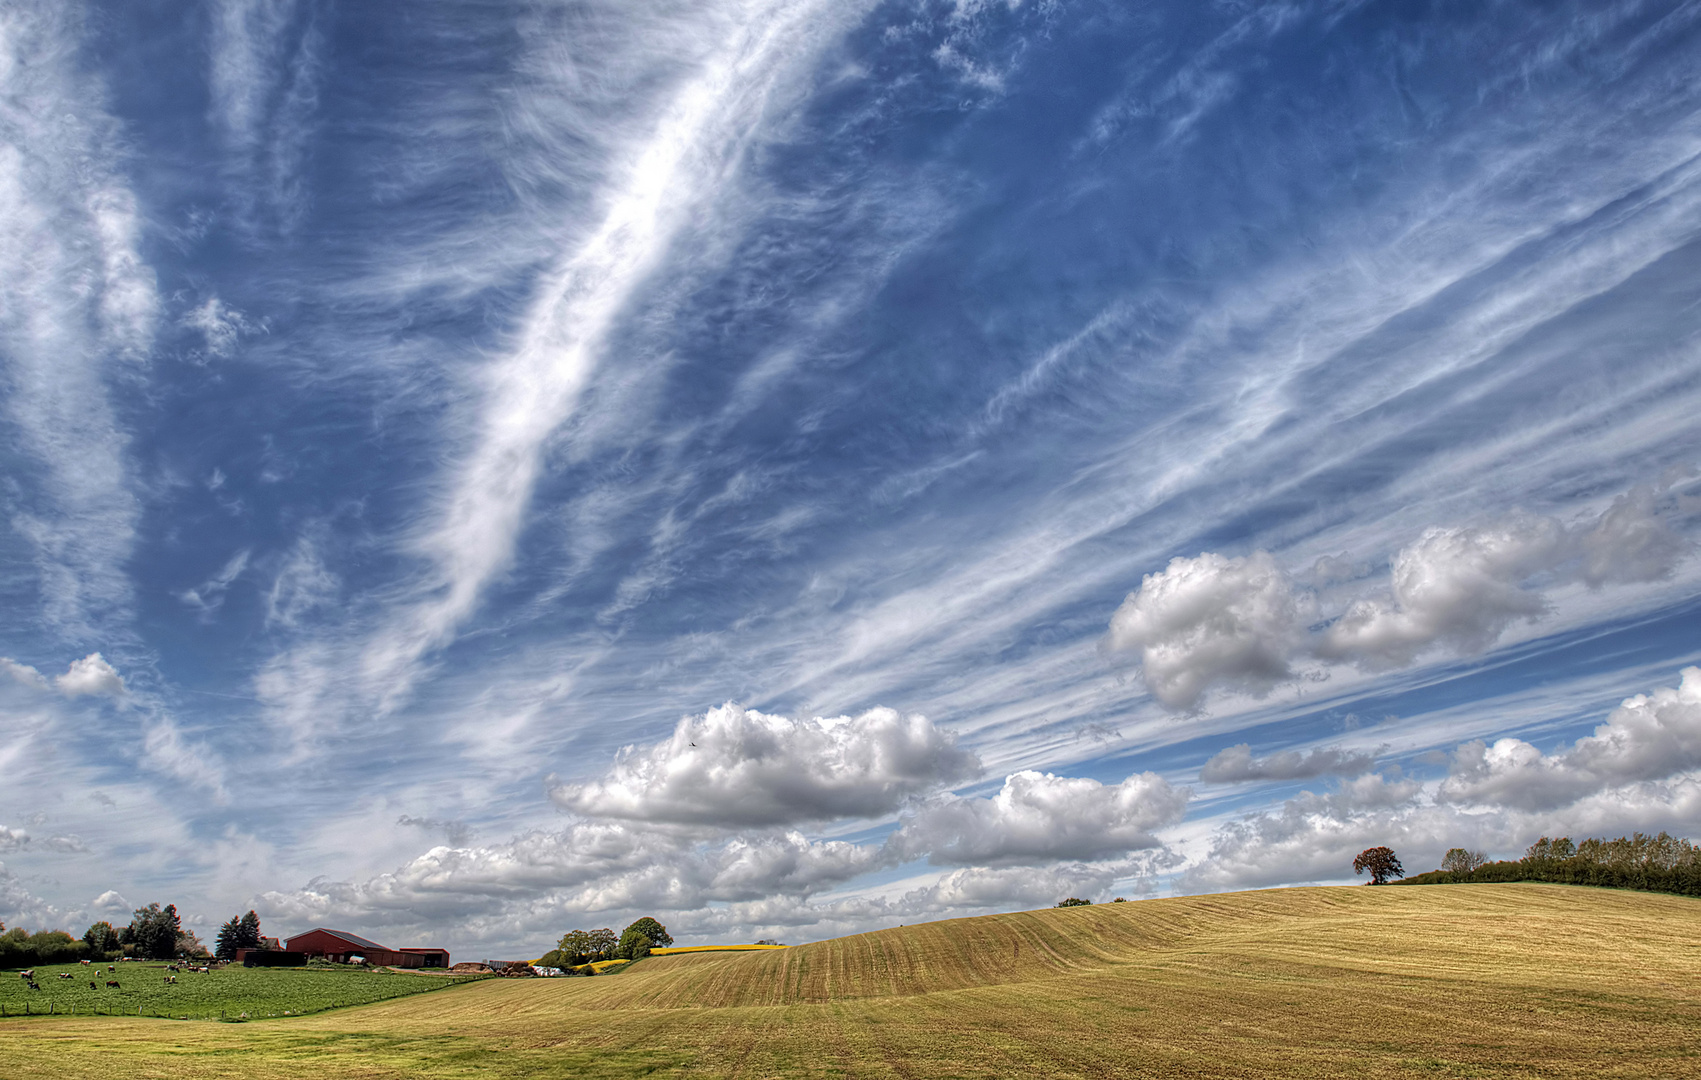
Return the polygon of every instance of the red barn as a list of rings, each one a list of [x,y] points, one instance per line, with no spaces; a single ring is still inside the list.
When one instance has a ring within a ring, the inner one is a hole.
[[[354,934],[326,928],[317,928],[285,940],[284,947],[287,951],[344,963],[357,956],[370,965],[409,968],[448,968],[450,955],[445,950],[428,948],[392,949]]]

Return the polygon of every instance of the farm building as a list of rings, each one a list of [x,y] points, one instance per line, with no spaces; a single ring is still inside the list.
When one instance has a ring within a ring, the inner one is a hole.
[[[317,928],[289,938],[284,943],[285,951],[346,963],[357,957],[369,965],[409,968],[449,968],[449,954],[446,950],[431,948],[392,949],[354,934],[326,928]]]

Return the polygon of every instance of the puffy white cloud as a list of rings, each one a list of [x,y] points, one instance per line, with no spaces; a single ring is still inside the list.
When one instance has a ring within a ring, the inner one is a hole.
[[[30,891],[6,867],[4,863],[0,863],[0,922],[9,927],[25,927],[35,930],[58,929],[67,917],[77,913],[63,911]]]
[[[911,798],[973,776],[981,769],[977,758],[924,718],[879,707],[855,717],[796,719],[771,715],[731,704],[680,721],[671,738],[642,749],[627,747],[604,777],[585,784],[556,786],[551,796],[564,807],[589,816],[704,826],[774,826],[812,820],[876,816],[894,811]]]
[[[1576,539],[1583,558],[1582,577],[1592,588],[1611,583],[1629,583],[1661,580],[1670,576],[1679,562],[1689,554],[1694,546],[1670,527],[1657,513],[1657,504],[1661,491],[1653,486],[1639,485],[1616,499],[1594,524],[1580,531]]]
[[[1553,568],[1568,552],[1566,530],[1556,520],[1515,514],[1494,525],[1478,528],[1429,528],[1419,541],[1396,554],[1391,569],[1392,602],[1368,599],[1355,602],[1325,634],[1321,650],[1326,656],[1357,659],[1374,667],[1410,664],[1422,650],[1438,644],[1474,651],[1489,647],[1514,621],[1539,619],[1549,609],[1545,598],[1521,585],[1536,573]]]
[[[1210,684],[1225,685],[1261,696],[1291,677],[1290,660],[1304,638],[1309,611],[1304,598],[1267,552],[1259,551],[1239,559],[1206,552],[1195,558],[1174,557],[1163,572],[1145,575],[1140,588],[1126,598],[1111,620],[1109,644],[1116,651],[1139,651],[1145,682],[1155,698],[1172,709],[1192,708]]]
[[[30,836],[27,831],[0,825],[0,852],[13,851],[26,847],[30,841]]]
[[[1226,783],[1267,780],[1285,780],[1306,779],[1326,775],[1354,776],[1368,771],[1374,763],[1374,755],[1330,747],[1318,748],[1306,753],[1293,750],[1282,751],[1263,758],[1253,758],[1249,744],[1240,744],[1220,750],[1201,768],[1200,779],[1205,782]]]
[[[272,916],[308,920],[333,918],[423,921],[489,915],[536,902],[580,912],[634,909],[683,910],[719,903],[751,901],[774,896],[804,897],[883,865],[888,857],[880,848],[837,841],[815,842],[797,833],[743,837],[703,845],[667,832],[614,822],[578,822],[559,832],[531,832],[499,846],[433,848],[391,873],[358,883],[317,880],[294,892],[269,892],[263,897],[264,909]]]
[[[103,892],[92,901],[91,907],[97,912],[108,915],[122,914],[134,910],[130,902],[119,893],[113,890],[108,890]]]
[[[1222,825],[1213,835],[1209,853],[1186,870],[1181,883],[1187,891],[1212,891],[1341,879],[1351,875],[1352,857],[1369,846],[1392,845],[1411,871],[1437,864],[1445,848],[1459,844],[1497,848],[1502,837],[1485,837],[1487,822],[1472,821],[1450,808],[1439,808],[1421,799],[1421,785],[1411,780],[1369,774],[1342,784],[1338,790],[1325,794],[1303,792],[1275,811],[1259,813]]]
[[[1536,810],[1556,808],[1603,790],[1643,781],[1662,780],[1701,767],[1701,668],[1689,667],[1681,672],[1681,685],[1627,698],[1592,735],[1577,740],[1573,746],[1548,756],[1520,738],[1502,738],[1490,744],[1480,739],[1458,747],[1449,774],[1438,794],[1444,800],[1462,803],[1487,803]]]
[[[888,843],[901,857],[912,858],[925,854],[936,864],[974,864],[989,866],[1073,860],[1094,861],[1160,846],[1152,830],[1179,822],[1190,794],[1151,772],[1137,774],[1109,787],[1093,779],[1060,777],[1031,770],[1009,775],[1000,791],[989,799],[950,797],[932,801],[907,818]]]
[[[67,697],[96,696],[122,697],[126,691],[125,684],[117,671],[98,651],[72,663],[66,673],[56,677],[53,681],[58,690]]]
[[[1473,652],[1490,648],[1514,623],[1539,620],[1552,609],[1544,590],[1578,581],[1591,587],[1655,581],[1668,577],[1694,547],[1660,515],[1667,488],[1643,485],[1619,496],[1600,514],[1568,525],[1555,518],[1515,511],[1488,525],[1432,527],[1393,556],[1386,594],[1359,592],[1320,634],[1307,629],[1317,612],[1317,590],[1362,577],[1361,567],[1345,555],[1324,556],[1297,579],[1284,572],[1266,551],[1235,559],[1212,553],[1172,560],[1164,572],[1148,575],[1111,618],[1108,643],[1113,650],[1139,652],[1145,681],[1157,701],[1174,710],[1192,709],[1213,685],[1262,696],[1292,676],[1295,661],[1308,657],[1378,669],[1407,666],[1434,649]]]
[[[4,674],[24,685],[37,689],[47,689],[48,681],[38,670],[31,666],[20,663],[9,658],[0,657],[0,674]]]

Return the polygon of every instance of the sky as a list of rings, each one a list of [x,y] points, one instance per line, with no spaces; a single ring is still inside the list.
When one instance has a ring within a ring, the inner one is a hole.
[[[202,938],[251,907],[271,935],[324,926],[468,956],[539,955],[564,932],[657,916],[681,943],[813,939],[926,920],[1055,904],[1354,880],[1352,856],[1383,843],[1419,872],[1456,846],[1513,858],[1541,835],[1701,834],[1701,3],[1163,0],[5,0],[0,29],[0,922],[71,930],[170,901]]]

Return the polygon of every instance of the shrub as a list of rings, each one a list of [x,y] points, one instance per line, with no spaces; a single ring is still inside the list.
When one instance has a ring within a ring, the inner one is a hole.
[[[1059,901],[1056,907],[1063,908],[1081,906],[1091,906],[1093,902],[1090,900],[1072,897]]]

